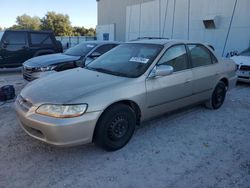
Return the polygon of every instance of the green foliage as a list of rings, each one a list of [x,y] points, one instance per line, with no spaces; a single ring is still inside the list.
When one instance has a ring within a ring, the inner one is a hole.
[[[56,36],[71,36],[73,32],[73,31],[70,20],[68,15],[58,14],[54,12],[48,12],[45,16],[41,21],[42,22],[41,29],[46,30],[53,30]]]
[[[95,36],[96,32],[95,33],[95,29],[92,28],[88,29],[87,29],[83,27],[73,27],[73,35],[76,36]]]
[[[88,29],[86,29],[83,27],[73,27],[73,35],[76,36],[84,36],[88,33]]]
[[[28,15],[24,14],[16,18],[16,24],[8,29],[19,30],[27,29],[32,30],[52,30],[55,34],[57,36],[95,36],[96,34],[95,29],[91,28],[87,29],[83,27],[72,27],[71,24],[70,19],[68,15],[60,14],[57,13],[52,11],[53,12],[47,12],[47,14],[41,19],[38,17],[32,17]],[[1,31],[1,26],[0,29]]]
[[[88,36],[95,36],[96,34],[96,30],[92,28],[88,29],[87,37]]]
[[[40,30],[40,26],[41,24],[40,18],[35,16],[33,17],[32,17],[28,15],[24,14],[20,16],[19,15],[16,19],[16,23],[18,24],[12,26],[10,29],[20,30],[21,29],[38,30]]]

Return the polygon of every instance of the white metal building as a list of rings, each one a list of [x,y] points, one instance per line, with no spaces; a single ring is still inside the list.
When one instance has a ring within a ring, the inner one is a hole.
[[[181,39],[185,39],[204,42],[208,43],[214,46],[218,54],[225,56],[229,52],[237,50],[238,51],[242,51],[250,46],[250,0],[97,0],[98,4],[98,15],[97,38],[100,40],[114,40],[127,41],[135,39],[139,37],[159,37]]]

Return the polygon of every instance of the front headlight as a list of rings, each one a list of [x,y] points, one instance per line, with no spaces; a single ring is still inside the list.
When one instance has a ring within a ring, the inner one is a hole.
[[[66,105],[48,104],[44,104],[37,108],[36,113],[47,116],[58,118],[70,118],[77,117],[82,115],[86,112],[87,108],[87,104],[74,104]]]
[[[41,72],[51,71],[55,69],[57,67],[55,66],[50,66],[46,67],[43,67],[39,68]]]

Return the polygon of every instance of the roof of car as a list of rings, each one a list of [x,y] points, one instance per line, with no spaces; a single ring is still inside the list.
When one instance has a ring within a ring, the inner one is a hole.
[[[140,40],[136,40],[128,42],[129,43],[137,43],[146,44],[144,43],[149,44],[155,44],[164,45],[170,43],[193,43],[190,41],[185,40],[169,39],[138,39]]]
[[[9,32],[7,31],[16,32],[31,32],[44,33],[53,33],[53,31],[51,30],[38,30],[40,31],[36,30],[26,30],[28,29],[24,30],[26,29],[22,30],[18,30],[9,29],[5,30],[5,31]]]
[[[121,42],[115,41],[103,41],[96,40],[92,41],[85,41],[82,43],[96,44],[100,45],[101,44],[121,44]]]

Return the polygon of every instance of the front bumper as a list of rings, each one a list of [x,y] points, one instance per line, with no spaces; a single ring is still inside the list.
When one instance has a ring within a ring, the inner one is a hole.
[[[84,144],[92,142],[95,126],[100,115],[102,111],[87,113],[79,117],[63,119],[64,118],[56,118],[44,116],[35,113],[36,107],[32,107],[26,111],[19,102],[15,101],[15,110],[19,120],[20,124],[24,131],[32,137],[44,142],[54,145],[59,146],[70,146]]]
[[[237,74],[238,78],[238,82],[239,81],[250,83],[250,71],[246,71],[238,70],[236,74]]]

